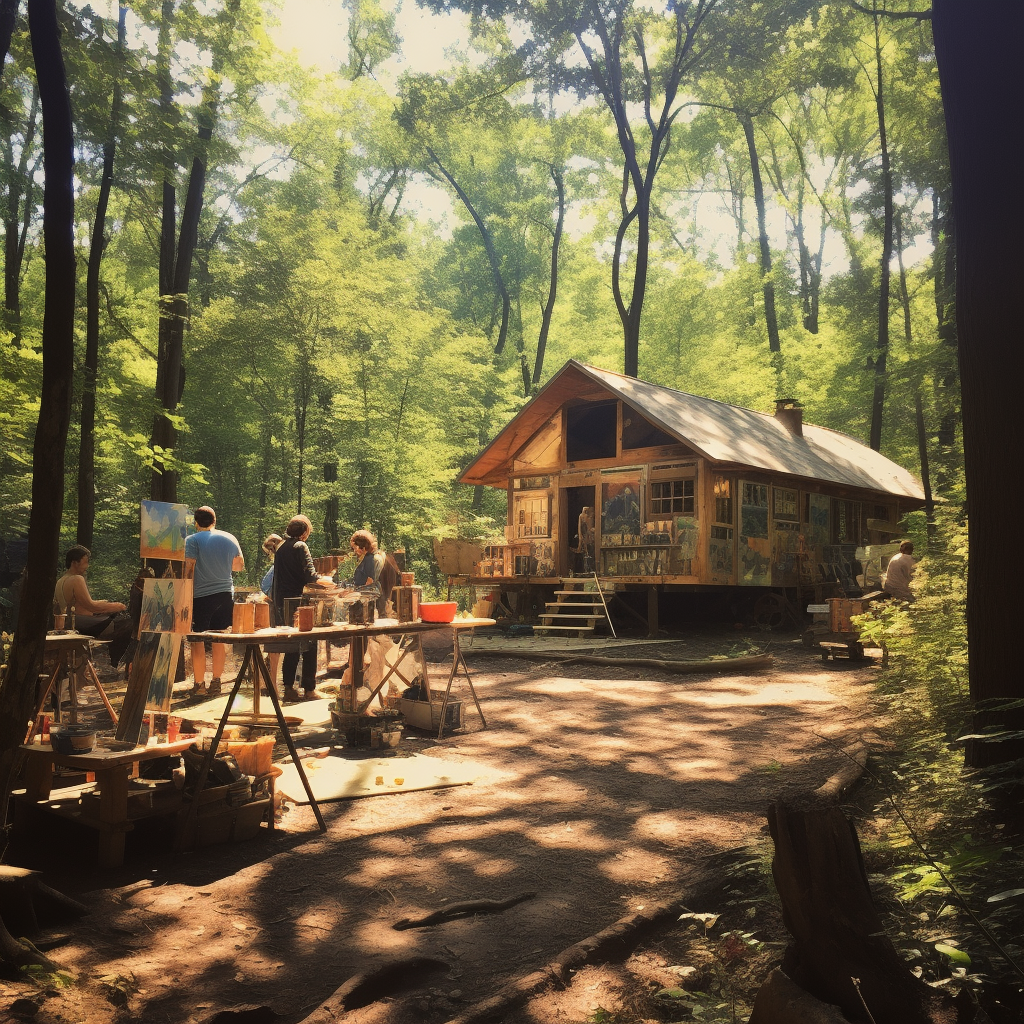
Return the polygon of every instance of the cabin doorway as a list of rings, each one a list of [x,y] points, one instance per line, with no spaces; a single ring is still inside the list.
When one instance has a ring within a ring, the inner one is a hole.
[[[565,511],[566,517],[562,534],[569,542],[562,548],[560,564],[562,576],[584,573],[593,573],[595,564],[595,541],[596,525],[590,532],[588,551],[581,550],[580,539],[580,518],[586,508],[590,510],[590,523],[596,524],[596,488],[592,485],[578,487],[562,488],[560,505]]]

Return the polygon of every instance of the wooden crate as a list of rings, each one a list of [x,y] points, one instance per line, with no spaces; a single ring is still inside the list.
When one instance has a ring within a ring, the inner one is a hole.
[[[851,621],[851,616],[863,614],[865,602],[859,599],[837,598],[828,599],[829,609],[829,627],[832,632],[856,632],[856,628]]]

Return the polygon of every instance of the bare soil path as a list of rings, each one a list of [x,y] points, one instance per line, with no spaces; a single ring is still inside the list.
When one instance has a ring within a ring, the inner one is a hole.
[[[507,983],[542,967],[567,947],[650,903],[683,897],[711,880],[711,856],[743,846],[762,830],[767,802],[787,791],[817,787],[841,766],[843,742],[873,730],[870,684],[878,663],[827,663],[787,635],[772,643],[773,669],[749,675],[677,675],[629,666],[628,657],[700,659],[736,648],[736,633],[708,629],[677,644],[627,650],[622,668],[468,656],[489,728],[468,707],[467,730],[437,743],[425,737],[402,745],[447,759],[473,761],[501,774],[475,785],[324,804],[329,831],[321,836],[309,807],[291,806],[277,831],[248,842],[173,856],[165,836],[146,845],[144,833],[129,836],[129,861],[118,871],[99,872],[89,864],[92,838],[67,826],[44,836],[26,866],[43,867],[49,883],[85,901],[93,912],[72,928],[72,941],[51,954],[77,976],[73,985],[45,989],[22,980],[1,980],[0,1020],[19,996],[39,1004],[34,1021],[202,1022],[239,1003],[268,1006],[285,1022],[300,1021],[350,977],[405,958],[425,956],[448,966],[410,979],[414,992],[388,994],[339,1018],[359,1024],[447,1021]],[[530,892],[537,894],[495,914],[467,917],[429,927],[394,930],[393,925],[465,900],[504,900]],[[551,998],[507,1019],[587,1020],[582,1008]],[[102,998],[112,986],[127,991],[127,1007]],[[152,885],[124,898],[115,891],[143,879]]]

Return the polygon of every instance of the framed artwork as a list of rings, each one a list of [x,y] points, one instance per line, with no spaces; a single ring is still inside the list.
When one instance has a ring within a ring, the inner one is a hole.
[[[639,477],[603,481],[601,485],[601,536],[622,535],[639,538],[641,518],[640,501],[640,484]]]
[[[192,511],[187,505],[144,500],[141,503],[140,547],[140,557],[181,561],[184,557],[185,539],[192,521]]]
[[[150,632],[189,633],[191,628],[193,580],[148,579],[144,583],[139,629],[139,635]]]

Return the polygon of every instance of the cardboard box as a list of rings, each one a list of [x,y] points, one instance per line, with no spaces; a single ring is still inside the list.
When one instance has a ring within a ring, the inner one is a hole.
[[[443,698],[436,697],[430,702],[399,698],[398,707],[408,725],[437,733],[440,727]],[[450,699],[445,710],[445,730],[453,730],[462,728],[464,723],[462,701]]]

